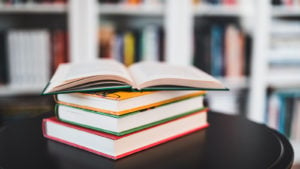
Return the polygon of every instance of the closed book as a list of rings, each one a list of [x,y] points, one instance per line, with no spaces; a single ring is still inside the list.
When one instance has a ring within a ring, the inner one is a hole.
[[[106,92],[84,93],[58,94],[55,100],[60,104],[62,104],[80,108],[100,112],[107,113],[115,115],[121,115],[136,111],[158,106],[180,100],[188,98],[205,94],[205,91],[187,91],[163,91],[141,92]]]
[[[203,95],[179,101],[148,109],[142,111],[138,111],[119,116],[109,114],[105,113],[82,109],[77,108],[64,105],[57,105],[56,112],[58,119],[65,122],[100,131],[120,136],[127,134],[162,123],[168,121],[179,118],[192,113],[200,111],[206,111],[206,108],[203,107]]]
[[[117,136],[89,129],[66,123],[60,121],[55,118],[47,118],[43,120],[43,133],[45,137],[50,139],[94,153],[100,155],[110,158],[114,159],[118,159],[132,154],[152,147],[169,141],[202,129],[208,126],[207,119],[207,112],[198,112],[193,114],[155,126],[142,130],[129,134],[122,136]]]

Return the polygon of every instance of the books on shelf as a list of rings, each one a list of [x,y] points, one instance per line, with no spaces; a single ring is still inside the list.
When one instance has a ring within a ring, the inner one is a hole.
[[[246,36],[238,25],[229,21],[228,22],[217,23],[203,20],[198,24],[196,24],[194,35],[194,52],[193,64],[202,70],[217,77],[242,78],[248,75],[250,66],[249,60],[250,54],[249,50],[251,47],[248,43]],[[165,40],[163,27],[158,24],[150,24],[140,27],[123,28],[119,30],[117,28],[117,23],[107,23],[100,27],[100,58],[113,58],[127,65],[130,65],[136,62],[143,61],[165,61],[165,51],[164,42]]]
[[[56,68],[58,64],[63,63],[68,61],[67,44],[67,34],[65,30],[61,29],[55,29],[51,30],[45,29],[12,29],[10,30],[2,31],[0,37],[1,52],[0,53],[0,83],[8,86],[12,88],[43,88],[46,83],[48,82],[51,75]]]
[[[248,59],[250,55],[248,54],[247,50],[245,34],[240,30],[237,25],[231,23],[227,24],[219,24],[208,22],[203,21],[203,23],[198,24],[195,29],[194,48],[194,57],[193,64],[197,67],[217,77],[239,78],[243,78],[247,75],[249,67]]]
[[[300,22],[292,20],[284,20],[278,19],[273,21],[272,20],[272,24],[270,40],[270,47],[268,59],[269,67],[268,72],[270,80],[269,79],[270,83],[276,86],[283,86],[288,87],[293,86],[297,86],[300,82],[298,77],[300,72],[300,55],[299,51],[300,43],[300,32],[299,30],[300,26]],[[279,81],[281,83],[275,83],[272,81],[278,81],[277,79],[287,78],[292,79],[289,83],[283,84],[285,80]]]
[[[296,140],[300,140],[298,132],[299,134],[300,129],[298,124],[300,119],[299,116],[300,109],[299,108],[299,102],[300,94],[299,89],[295,88],[297,89],[279,89],[272,92],[269,97],[268,102],[268,109],[265,115],[265,123],[270,127],[277,130],[283,134],[287,137]]]
[[[100,41],[99,47],[100,45],[100,58],[114,58],[114,59],[124,63],[127,66],[139,61],[164,61],[164,53],[163,49],[164,45],[164,37],[163,32],[161,27],[153,24],[147,25],[141,28],[137,28],[124,30],[118,30],[111,24],[104,24],[99,31]]]
[[[7,49],[9,68],[9,82],[10,86],[15,87],[29,87],[38,86],[36,87],[44,86],[47,82],[50,76],[50,33],[46,30],[10,30],[7,34],[8,51]]]
[[[179,66],[156,62],[142,62],[134,64],[127,68],[119,62],[108,59],[99,59],[91,62],[77,63],[69,63],[60,65],[59,67],[43,92],[43,94],[48,94],[72,92],[85,91],[108,90],[151,90],[195,90],[199,89],[212,90],[227,90],[223,85],[223,84],[208,74],[192,66]]]
[[[43,4],[54,3],[52,4],[61,3],[67,3],[67,0],[1,0],[0,3],[0,5],[11,5],[26,4]]]

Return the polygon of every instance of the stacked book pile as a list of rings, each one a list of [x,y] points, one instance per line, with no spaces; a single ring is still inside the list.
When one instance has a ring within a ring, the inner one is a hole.
[[[110,86],[112,82],[105,81],[102,89],[96,88],[97,91],[91,92],[95,86],[87,83],[78,85],[80,81],[85,80],[89,77],[80,78],[65,81],[60,84],[58,79],[63,77],[63,73],[56,73],[62,70],[61,65],[45,90],[44,94],[51,94],[56,93],[55,98],[57,103],[55,111],[57,116],[43,119],[43,132],[45,137],[63,143],[97,154],[114,159],[118,159],[140,151],[174,139],[202,129],[208,126],[207,119],[207,109],[203,103],[205,91],[195,87],[193,88],[185,85],[184,90],[172,90],[157,90],[153,91],[147,90],[125,90],[107,90]],[[216,89],[222,89],[221,85],[217,88],[217,81],[210,82]],[[69,85],[69,89],[62,89],[61,84]],[[68,67],[63,69],[72,70],[72,65],[64,64]],[[80,91],[83,86],[86,90],[83,92],[75,92],[76,90]],[[158,65],[157,69],[162,69],[165,65]],[[75,75],[73,71],[66,73],[64,70],[65,74],[70,74]],[[96,87],[101,86],[97,80]],[[76,83],[76,87],[72,86],[71,83]],[[165,84],[159,88],[166,88]],[[92,87],[88,91],[87,86]],[[48,89],[50,85],[53,89]],[[114,89],[119,89],[115,85]],[[74,66],[78,69],[79,65]],[[179,88],[179,86],[172,86]],[[148,67],[144,65],[144,68]]]

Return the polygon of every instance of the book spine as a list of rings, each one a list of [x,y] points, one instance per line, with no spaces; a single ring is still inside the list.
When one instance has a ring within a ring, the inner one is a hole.
[[[131,151],[125,153],[117,156],[116,155],[115,159],[119,159],[135,153],[139,152],[143,150],[148,149],[155,146],[162,144],[167,142],[184,136],[192,133],[203,129],[209,127],[209,124],[208,123],[204,125],[199,127],[185,132],[177,135],[173,136],[170,137],[159,141],[148,145]]]
[[[4,85],[8,83],[8,70],[7,55],[7,51],[6,36],[6,32],[2,31],[0,33],[0,50],[1,48],[0,53],[0,85],[3,84],[4,84]]]
[[[62,143],[72,146],[76,148],[80,149],[96,154],[107,157],[107,158],[116,159],[117,159],[117,158],[108,154],[103,153],[98,151],[93,150],[95,149],[88,148],[72,142],[70,142],[66,140],[58,138],[48,135],[47,131],[47,127],[46,126],[49,121],[51,122],[51,121],[47,119],[43,119],[42,124],[42,128],[43,136],[46,138]]]
[[[108,158],[115,159],[119,159],[124,157],[141,151],[158,145],[183,136],[190,134],[194,132],[208,127],[210,125],[207,123],[201,126],[188,130],[176,135],[171,136],[153,143],[147,145],[130,151],[124,153],[116,156],[109,155],[95,150],[91,148],[88,148],[72,142],[62,139],[49,135],[48,136],[47,129],[47,123],[56,123],[59,125],[63,125],[69,127],[74,128],[78,130],[82,130],[84,132],[91,132],[89,131],[85,131],[85,129],[69,125],[65,123],[61,122],[57,122],[47,119],[43,119],[42,126],[43,136],[49,139],[66,144],[77,148],[80,149],[91,152],[92,153],[107,157]],[[95,133],[90,133],[93,134]]]

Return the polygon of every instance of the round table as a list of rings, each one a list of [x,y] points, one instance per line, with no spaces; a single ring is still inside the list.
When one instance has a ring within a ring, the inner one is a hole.
[[[255,123],[241,117],[209,112],[208,119],[210,126],[205,129],[143,151],[115,161],[72,147],[54,141],[48,140],[42,136],[41,123],[42,118],[51,116],[51,113],[47,113],[41,116],[31,119],[23,120],[7,126],[2,127],[0,131],[0,168],[7,169],[23,169],[25,168],[32,169],[108,169],[112,168],[117,169],[131,169],[135,168],[140,169],[175,169],[179,168],[188,169],[219,169],[242,169],[255,169],[278,168],[278,169],[291,168],[293,161],[294,154],[290,143],[284,136],[264,125]]]

